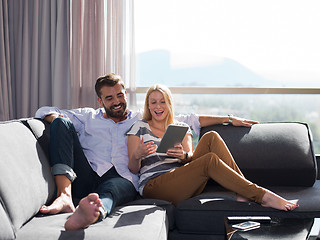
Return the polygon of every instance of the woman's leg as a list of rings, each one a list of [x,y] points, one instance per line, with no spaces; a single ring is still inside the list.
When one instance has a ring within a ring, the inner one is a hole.
[[[210,131],[205,134],[202,137],[199,141],[199,142],[195,150],[193,155],[193,159],[196,159],[206,154],[211,152],[217,154],[217,156],[236,172],[242,176],[244,176],[234,160],[227,146],[221,137],[218,133],[213,131]],[[239,194],[237,194],[237,200],[240,201],[248,201],[248,199],[244,197]],[[205,185],[200,189],[198,194],[200,194],[203,190],[205,186]]]
[[[203,135],[198,144],[194,152],[193,156],[193,160],[191,163],[193,169],[193,161],[205,155],[209,153],[215,153],[218,157],[220,159],[228,166],[241,176],[244,176],[235,162],[231,154],[223,140],[218,133],[211,131]],[[201,193],[206,185],[207,181],[210,177],[202,173],[200,178],[198,172],[191,169],[189,173],[185,175],[189,176],[187,178],[192,180],[192,183],[186,185],[190,187],[180,186],[178,179],[177,184],[182,191],[185,190],[183,194],[179,193],[181,199],[183,200],[199,194]],[[167,181],[171,185],[172,177],[176,182],[176,172],[181,172],[177,168],[176,170],[166,175],[170,176],[162,176],[163,180],[161,180],[160,186]],[[169,194],[165,198],[169,199],[172,194],[167,191],[161,191]],[[240,195],[238,192],[238,200],[245,200]],[[190,168],[186,164],[182,169],[186,168]],[[181,200],[171,200],[174,202],[178,202]],[[182,186],[185,181],[182,177]],[[145,190],[144,195],[146,194],[147,190]],[[159,180],[157,177],[157,183]],[[149,189],[146,186],[145,189]],[[172,191],[175,191],[174,187]],[[151,185],[146,184],[150,187]],[[168,180],[165,179],[168,178]],[[196,181],[193,180],[196,179]]]
[[[227,165],[241,176],[244,177],[239,168],[235,162],[230,152],[225,143],[218,133],[211,131],[203,135],[198,144],[196,149],[194,153],[193,159],[196,159],[210,152],[214,153]],[[244,193],[241,193],[240,189],[233,190],[233,191],[237,193],[237,201],[244,201],[249,199],[254,200],[258,202],[267,207],[271,207],[283,210],[290,210],[298,206],[284,199],[272,192],[266,189],[263,189],[265,193],[262,198],[261,193],[262,195],[261,188],[252,183],[248,182],[243,182],[240,178],[240,182],[244,183],[244,188],[247,193],[251,192],[257,194],[258,198],[255,199]],[[223,183],[219,182],[221,179],[223,182],[224,178],[216,177],[217,178],[212,178],[225,187],[231,190],[233,188],[226,186],[227,182]],[[239,187],[241,188],[242,183]],[[205,185],[201,190],[202,191]],[[251,190],[254,189],[254,191]]]
[[[148,181],[143,190],[143,197],[161,199],[173,202],[175,204],[192,197],[198,193],[200,188],[204,186],[209,178],[211,178],[227,189],[237,193],[249,199],[259,203],[266,207],[270,207],[285,211],[294,209],[298,206],[284,199],[270,191],[256,185],[246,179],[230,167],[215,154],[213,153],[208,153],[203,156],[172,171],[168,172]]]
[[[243,176],[243,175],[241,171],[234,160],[228,148],[225,143],[221,137],[218,133],[213,131],[209,131],[201,137],[193,154],[193,159],[196,159],[208,153],[214,153],[224,162],[231,168],[239,174]]]
[[[204,186],[210,177],[224,187],[245,197],[260,203],[262,202],[262,198],[265,192],[263,188],[259,187],[247,180],[230,167],[215,154],[213,153],[208,153],[203,156],[181,167],[150,180],[146,185],[143,192],[144,197],[164,199],[173,202],[174,204],[199,194],[199,190]]]

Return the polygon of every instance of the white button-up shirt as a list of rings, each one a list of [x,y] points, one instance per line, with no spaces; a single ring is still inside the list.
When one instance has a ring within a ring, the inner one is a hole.
[[[138,175],[131,173],[128,168],[128,162],[127,137],[126,133],[136,121],[142,118],[141,112],[129,112],[126,119],[117,123],[110,119],[103,117],[104,109],[83,108],[68,110],[61,110],[55,107],[41,107],[36,113],[35,117],[43,119],[45,116],[54,113],[63,113],[66,118],[70,119],[79,135],[79,140],[85,155],[92,169],[100,176],[101,176],[114,166],[117,172],[123,177],[132,182],[137,190],[138,185]],[[198,116],[194,114],[189,115],[180,115],[175,118],[179,121],[185,122],[199,135],[200,125]]]

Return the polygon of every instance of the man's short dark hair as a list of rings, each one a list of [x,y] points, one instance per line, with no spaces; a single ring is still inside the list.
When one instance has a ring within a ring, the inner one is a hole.
[[[104,86],[112,87],[116,85],[116,84],[120,84],[123,88],[124,89],[125,89],[125,85],[121,78],[121,76],[113,73],[111,73],[100,77],[96,80],[95,89],[96,93],[99,98],[101,97],[101,88]]]

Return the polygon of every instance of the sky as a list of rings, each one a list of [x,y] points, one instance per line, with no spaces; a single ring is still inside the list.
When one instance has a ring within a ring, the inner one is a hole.
[[[318,81],[320,86],[320,13],[320,0],[160,0],[135,0],[135,41],[137,54],[157,49],[170,50],[172,67],[177,68],[207,64],[218,63],[225,58],[230,58],[240,63],[254,72],[272,80],[291,81],[302,81],[306,82]]]

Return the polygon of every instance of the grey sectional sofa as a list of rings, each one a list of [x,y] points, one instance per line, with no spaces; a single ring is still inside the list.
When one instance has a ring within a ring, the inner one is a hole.
[[[312,139],[307,125],[300,123],[281,123],[259,124],[249,128],[217,125],[201,129],[202,134],[210,130],[218,131],[225,140],[245,176],[256,183],[269,188],[289,199],[296,199],[301,207],[291,212],[285,212],[263,207],[254,203],[235,202],[235,194],[223,189],[211,180],[204,192],[199,196],[187,200],[175,206],[165,201],[150,199],[143,199],[137,196],[137,200],[116,208],[114,212],[103,221],[95,224],[84,230],[65,232],[63,226],[69,214],[60,214],[52,216],[45,216],[38,213],[40,206],[45,203],[49,203],[55,198],[55,187],[48,161],[49,125],[40,120],[31,118],[29,119],[19,119],[0,123],[0,239],[154,239],[225,239],[224,217],[232,215],[265,215],[290,218],[309,218],[320,217],[320,185],[317,179],[317,165],[312,146]]]
[[[168,222],[166,212],[164,208],[156,206],[150,202],[145,204],[141,203],[118,207],[106,220],[93,225],[84,230],[69,232],[64,231],[64,223],[70,214],[60,214],[52,216],[44,216],[38,213],[39,209],[44,203],[48,203],[54,199],[55,193],[55,187],[48,161],[48,126],[41,121],[34,119],[21,119],[7,122],[0,122],[0,198],[1,202],[0,211],[0,239],[44,240],[57,239],[138,239],[144,239],[148,240],[153,239],[166,239],[168,234]]]

